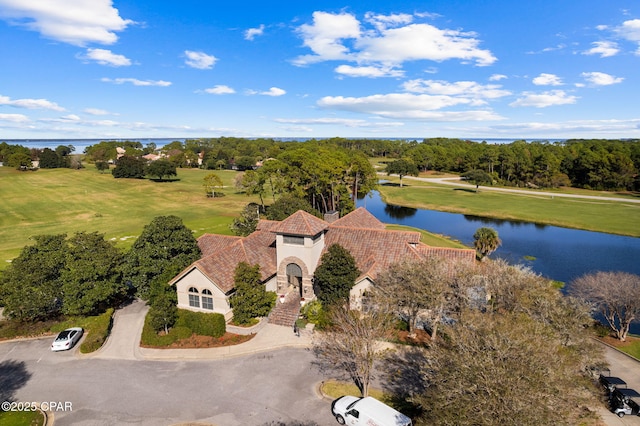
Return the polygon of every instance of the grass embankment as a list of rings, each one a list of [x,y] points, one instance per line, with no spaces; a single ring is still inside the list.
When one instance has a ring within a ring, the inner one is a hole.
[[[610,336],[604,337],[600,337],[604,342],[614,347],[619,350],[628,354],[640,360],[640,336],[636,335],[628,335],[626,341],[623,342]]]
[[[640,204],[623,202],[630,197],[622,197],[620,202],[613,201],[545,196],[531,189],[528,194],[506,193],[482,190],[476,193],[474,187],[457,187],[408,179],[404,177],[402,189],[397,185],[398,179],[390,176],[389,183],[380,185],[380,192],[385,202],[397,205],[502,219],[517,220],[606,233],[640,237]],[[585,195],[589,194],[608,195],[601,192],[578,190],[569,190],[565,193]]]
[[[224,181],[223,197],[207,198],[202,185],[204,176],[212,172],[198,169],[178,169],[178,180],[166,182],[156,182],[145,179],[116,179],[109,173],[101,174],[90,164],[84,170],[56,169],[43,169],[33,172],[21,172],[5,167],[0,167],[0,248],[0,269],[4,269],[9,260],[15,258],[23,247],[32,243],[29,237],[37,235],[67,233],[71,234],[81,231],[104,233],[106,238],[115,240],[120,248],[128,249],[143,229],[154,217],[162,215],[175,215],[181,218],[187,227],[193,230],[196,237],[204,233],[230,234],[229,225],[247,203],[259,200],[236,192],[232,180],[236,173],[232,171],[215,171]]]
[[[4,426],[39,426],[44,425],[45,418],[42,412],[38,411],[11,411],[7,412],[0,410],[0,424]]]

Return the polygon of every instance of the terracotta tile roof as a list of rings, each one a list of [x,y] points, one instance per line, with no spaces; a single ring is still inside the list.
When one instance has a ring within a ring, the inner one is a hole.
[[[243,261],[251,265],[260,264],[261,277],[263,281],[276,274],[276,261],[275,234],[268,231],[257,231],[244,238],[236,237],[226,237],[227,242],[233,239],[230,244],[219,244],[220,250],[208,253],[206,256],[203,250],[203,257],[187,269],[195,267],[203,273],[226,294],[234,288],[234,276],[237,265]],[[212,242],[215,238],[208,237]],[[175,278],[171,283],[175,282]]]
[[[277,273],[275,240],[278,233],[309,236],[314,236],[326,230],[324,252],[334,243],[340,244],[352,254],[361,273],[358,280],[368,277],[375,281],[376,277],[393,263],[403,260],[419,260],[433,256],[442,256],[449,259],[472,262],[475,260],[475,251],[471,249],[461,249],[430,247],[420,242],[420,232],[386,230],[384,225],[363,208],[360,208],[331,224],[302,211],[298,211],[283,221],[260,220],[255,232],[245,238],[207,234],[197,239],[203,257],[187,268],[169,283],[175,283],[194,268],[198,269],[220,288],[223,292],[228,293],[234,288],[234,275],[236,266],[243,261],[251,265],[260,264],[263,282]]]
[[[227,236],[212,234],[205,234],[198,238],[197,242],[202,254],[202,257],[205,257],[213,253],[219,252],[224,250],[230,245],[231,245],[243,237],[231,236]]]
[[[387,268],[391,264],[404,259],[414,259],[419,260],[421,256],[412,246],[420,244],[420,232],[392,231],[382,229],[350,228],[331,226],[325,237],[325,247],[323,252],[336,242],[349,251],[356,261],[357,266],[361,273],[361,277],[368,276],[374,281],[379,272]]]
[[[368,211],[363,207],[361,207],[334,222],[329,226],[334,227],[366,228],[377,229],[385,229],[385,225],[376,218]]]
[[[299,210],[280,223],[271,230],[274,232],[284,234],[304,236],[314,236],[325,230],[329,225],[327,222],[301,210]]]
[[[457,261],[473,263],[476,258],[476,254],[475,250],[471,249],[459,249],[453,248],[433,247],[422,244],[417,247],[417,248],[422,254],[425,258],[435,256],[439,256],[449,260],[453,260]]]

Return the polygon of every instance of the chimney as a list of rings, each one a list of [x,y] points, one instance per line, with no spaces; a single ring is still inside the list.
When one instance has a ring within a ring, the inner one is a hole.
[[[324,215],[324,220],[329,223],[332,223],[338,220],[339,218],[339,212],[334,210],[332,211],[326,212]]]

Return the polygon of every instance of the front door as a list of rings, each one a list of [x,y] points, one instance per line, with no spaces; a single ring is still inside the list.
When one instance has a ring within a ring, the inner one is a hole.
[[[302,272],[301,267],[294,263],[289,263],[286,268],[287,276],[287,281],[289,285],[293,287],[294,291],[297,291],[301,298],[302,296]]]

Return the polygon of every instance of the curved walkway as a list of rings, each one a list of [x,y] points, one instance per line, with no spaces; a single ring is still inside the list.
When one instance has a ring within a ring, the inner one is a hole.
[[[566,198],[572,198],[619,202],[624,203],[633,203],[640,204],[640,199],[626,198],[603,196],[597,196],[574,194],[560,193],[531,190],[514,189],[501,187],[484,186],[480,185],[481,191],[491,191],[513,193],[535,196],[547,196],[551,198],[557,197]],[[429,178],[408,176],[404,176],[403,179],[407,179],[446,185],[475,189],[475,185],[473,185],[462,182],[460,178]]]
[[[153,349],[140,347],[140,339],[145,318],[148,308],[144,301],[136,300],[130,304],[116,311],[110,336],[101,349],[91,354],[83,356],[101,359],[148,360],[182,360],[189,359],[196,360],[221,359],[257,353],[287,347],[309,347],[311,343],[311,330],[302,330],[299,337],[289,328],[271,324],[267,324],[249,341],[241,344],[216,348],[198,349]]]

